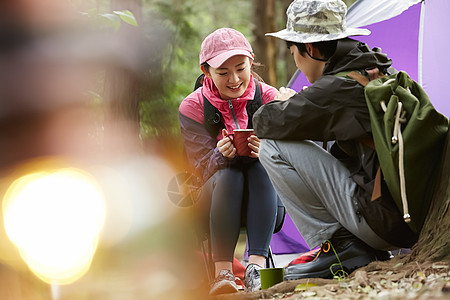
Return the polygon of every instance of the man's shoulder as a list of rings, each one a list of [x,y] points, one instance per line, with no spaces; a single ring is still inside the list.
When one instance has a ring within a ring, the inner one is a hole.
[[[362,92],[363,88],[356,83],[353,79],[346,78],[337,76],[333,74],[329,74],[321,77],[309,87],[305,91],[305,96],[309,98],[312,97],[320,97],[337,95],[344,94],[353,94]]]

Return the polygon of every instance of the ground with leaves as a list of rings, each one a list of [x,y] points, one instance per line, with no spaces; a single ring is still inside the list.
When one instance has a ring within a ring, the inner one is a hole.
[[[305,279],[283,282],[267,290],[250,293],[241,292],[237,294],[231,294],[218,296],[217,300],[260,299],[284,299],[288,300],[299,299],[391,299],[450,299],[450,262],[427,262],[419,264],[415,262],[404,263],[405,258],[397,257],[389,261],[383,262],[374,262],[363,268],[358,269],[343,280]]]

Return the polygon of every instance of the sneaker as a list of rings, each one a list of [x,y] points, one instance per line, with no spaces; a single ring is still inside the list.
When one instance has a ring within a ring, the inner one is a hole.
[[[234,293],[238,292],[238,288],[236,283],[234,274],[229,270],[221,270],[219,274],[215,279],[211,287],[209,295],[213,296],[221,294]]]
[[[250,292],[256,291],[260,289],[261,287],[261,281],[259,269],[260,271],[261,267],[259,265],[255,264],[250,264],[246,267],[244,279],[245,291]]]
[[[371,262],[379,259],[379,252],[369,246],[360,240],[353,236],[344,236],[346,237],[332,239],[324,242],[314,260],[306,263],[290,266],[285,268],[284,280],[293,280],[305,278],[333,278],[333,276],[345,276],[358,268],[365,266]]]

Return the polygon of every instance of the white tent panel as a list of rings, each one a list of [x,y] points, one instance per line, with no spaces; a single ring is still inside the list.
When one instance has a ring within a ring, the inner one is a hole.
[[[349,9],[347,15],[347,27],[361,27],[365,26],[386,20],[396,16],[400,14],[411,6],[421,1],[422,0],[357,0]]]

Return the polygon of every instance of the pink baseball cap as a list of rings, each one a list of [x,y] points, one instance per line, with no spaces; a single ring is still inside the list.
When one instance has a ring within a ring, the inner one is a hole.
[[[202,43],[199,58],[200,64],[206,63],[214,68],[218,68],[229,58],[236,55],[244,55],[253,60],[254,58],[252,47],[243,34],[231,28],[222,28],[213,32],[206,37]]]

